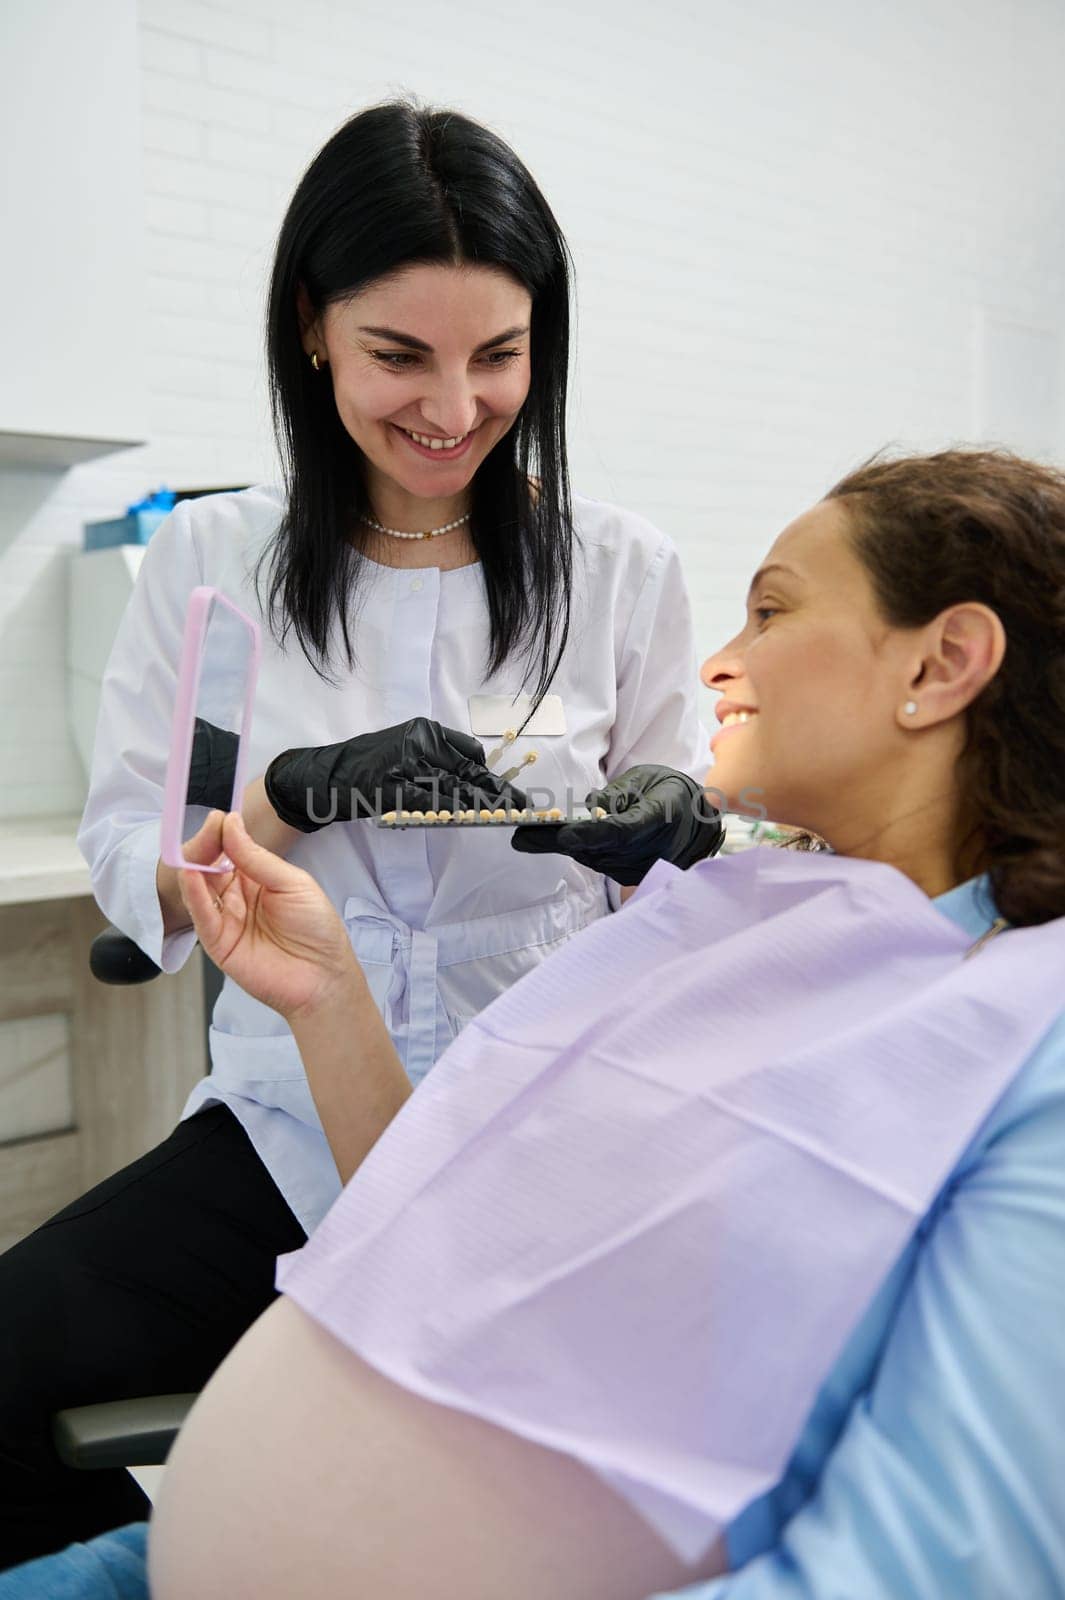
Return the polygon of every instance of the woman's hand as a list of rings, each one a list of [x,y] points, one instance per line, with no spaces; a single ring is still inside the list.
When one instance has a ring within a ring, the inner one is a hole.
[[[204,950],[214,963],[248,993],[290,1020],[336,1002],[365,983],[341,920],[319,885],[306,873],[253,842],[239,813],[212,812],[200,832],[189,843],[189,858],[214,865],[224,853],[234,869],[219,875],[186,870],[180,873],[180,893]]]
[[[205,719],[195,716],[185,804],[207,806],[227,812],[231,808],[240,740],[238,733],[219,728]]]
[[[372,998],[341,921],[321,888],[308,874],[252,841],[239,814],[213,813],[186,849],[187,859],[214,865],[223,857],[232,870],[210,875],[188,870],[180,872],[180,891],[201,942],[209,957],[246,992],[279,1012],[291,1026],[318,1113],[343,1183],[347,1181],[411,1093],[411,1085]]]
[[[284,751],[272,761],[265,775],[265,793],[279,819],[306,834],[332,822],[371,817],[392,810],[462,809],[524,804],[524,798],[487,769],[483,745],[472,736],[421,716],[403,723],[331,745]]]
[[[663,859],[685,869],[719,850],[724,837],[724,826],[700,784],[686,774],[656,765],[641,765],[631,769],[587,796],[586,805],[606,809],[607,818],[566,824],[556,829],[529,825],[515,829],[511,846],[524,853],[561,853],[625,886],[637,886],[654,863]]]

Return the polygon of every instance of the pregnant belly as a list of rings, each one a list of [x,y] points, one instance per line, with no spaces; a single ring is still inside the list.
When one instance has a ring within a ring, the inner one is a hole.
[[[635,1600],[714,1575],[723,1568],[716,1551],[697,1567],[684,1565],[632,1509],[588,1469],[570,1459],[469,1416],[427,1402],[382,1377],[284,1298],[262,1317],[222,1366],[194,1410],[169,1460],[152,1522],[150,1564],[152,1600],[288,1600],[305,1593],[322,1600],[350,1600],[350,1595],[385,1596],[390,1600],[625,1600]]]

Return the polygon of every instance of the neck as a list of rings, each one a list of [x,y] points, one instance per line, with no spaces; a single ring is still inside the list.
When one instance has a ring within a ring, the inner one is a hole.
[[[425,498],[413,495],[400,484],[371,468],[366,476],[370,503],[370,512],[384,527],[406,532],[424,532],[454,521],[469,512],[472,500],[469,485],[457,494]]]
[[[961,880],[956,861],[956,834],[952,827],[940,826],[936,815],[919,812],[906,816],[901,816],[863,836],[857,836],[836,847],[842,854],[885,863],[902,872],[931,898],[946,892]]]
[[[355,532],[357,546],[372,560],[381,565],[404,569],[437,568],[449,570],[475,563],[478,559],[467,522],[432,539],[402,539],[383,534],[364,524]],[[472,497],[468,487],[459,494],[447,497],[421,498],[408,493],[402,486],[371,469],[368,474],[370,513],[383,527],[410,533],[429,531],[460,519],[470,510]]]
[[[466,524],[434,539],[422,540],[398,539],[379,533],[365,525],[358,530],[357,546],[362,553],[379,565],[402,569],[438,568],[445,571],[476,563],[479,558]]]
[[[883,862],[900,870],[931,898],[944,893],[970,874],[959,871],[959,841],[964,833],[965,810],[961,795],[953,781],[946,787],[929,776],[894,772],[889,782],[884,780],[871,791],[859,796],[852,791],[846,813],[817,828],[838,853]],[[975,861],[970,871],[980,870]]]

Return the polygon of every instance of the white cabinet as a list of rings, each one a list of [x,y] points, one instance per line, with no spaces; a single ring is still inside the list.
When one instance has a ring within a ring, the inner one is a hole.
[[[1,0],[0,17],[0,459],[58,466],[144,439],[145,397],[141,344],[143,287],[140,89],[136,0]]]

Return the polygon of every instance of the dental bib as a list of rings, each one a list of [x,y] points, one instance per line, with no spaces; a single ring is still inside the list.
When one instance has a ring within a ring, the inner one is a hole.
[[[660,864],[621,913],[595,923],[470,1023],[387,1131],[304,1249],[279,1263],[278,1285],[352,1350],[399,1385],[575,1457],[607,1480],[688,1561],[698,1560],[741,1509],[778,1481],[823,1379],[974,1133],[1063,1006],[1065,920],[1001,934],[964,960],[972,940],[894,868],[830,855],[756,849],[680,871]]]

